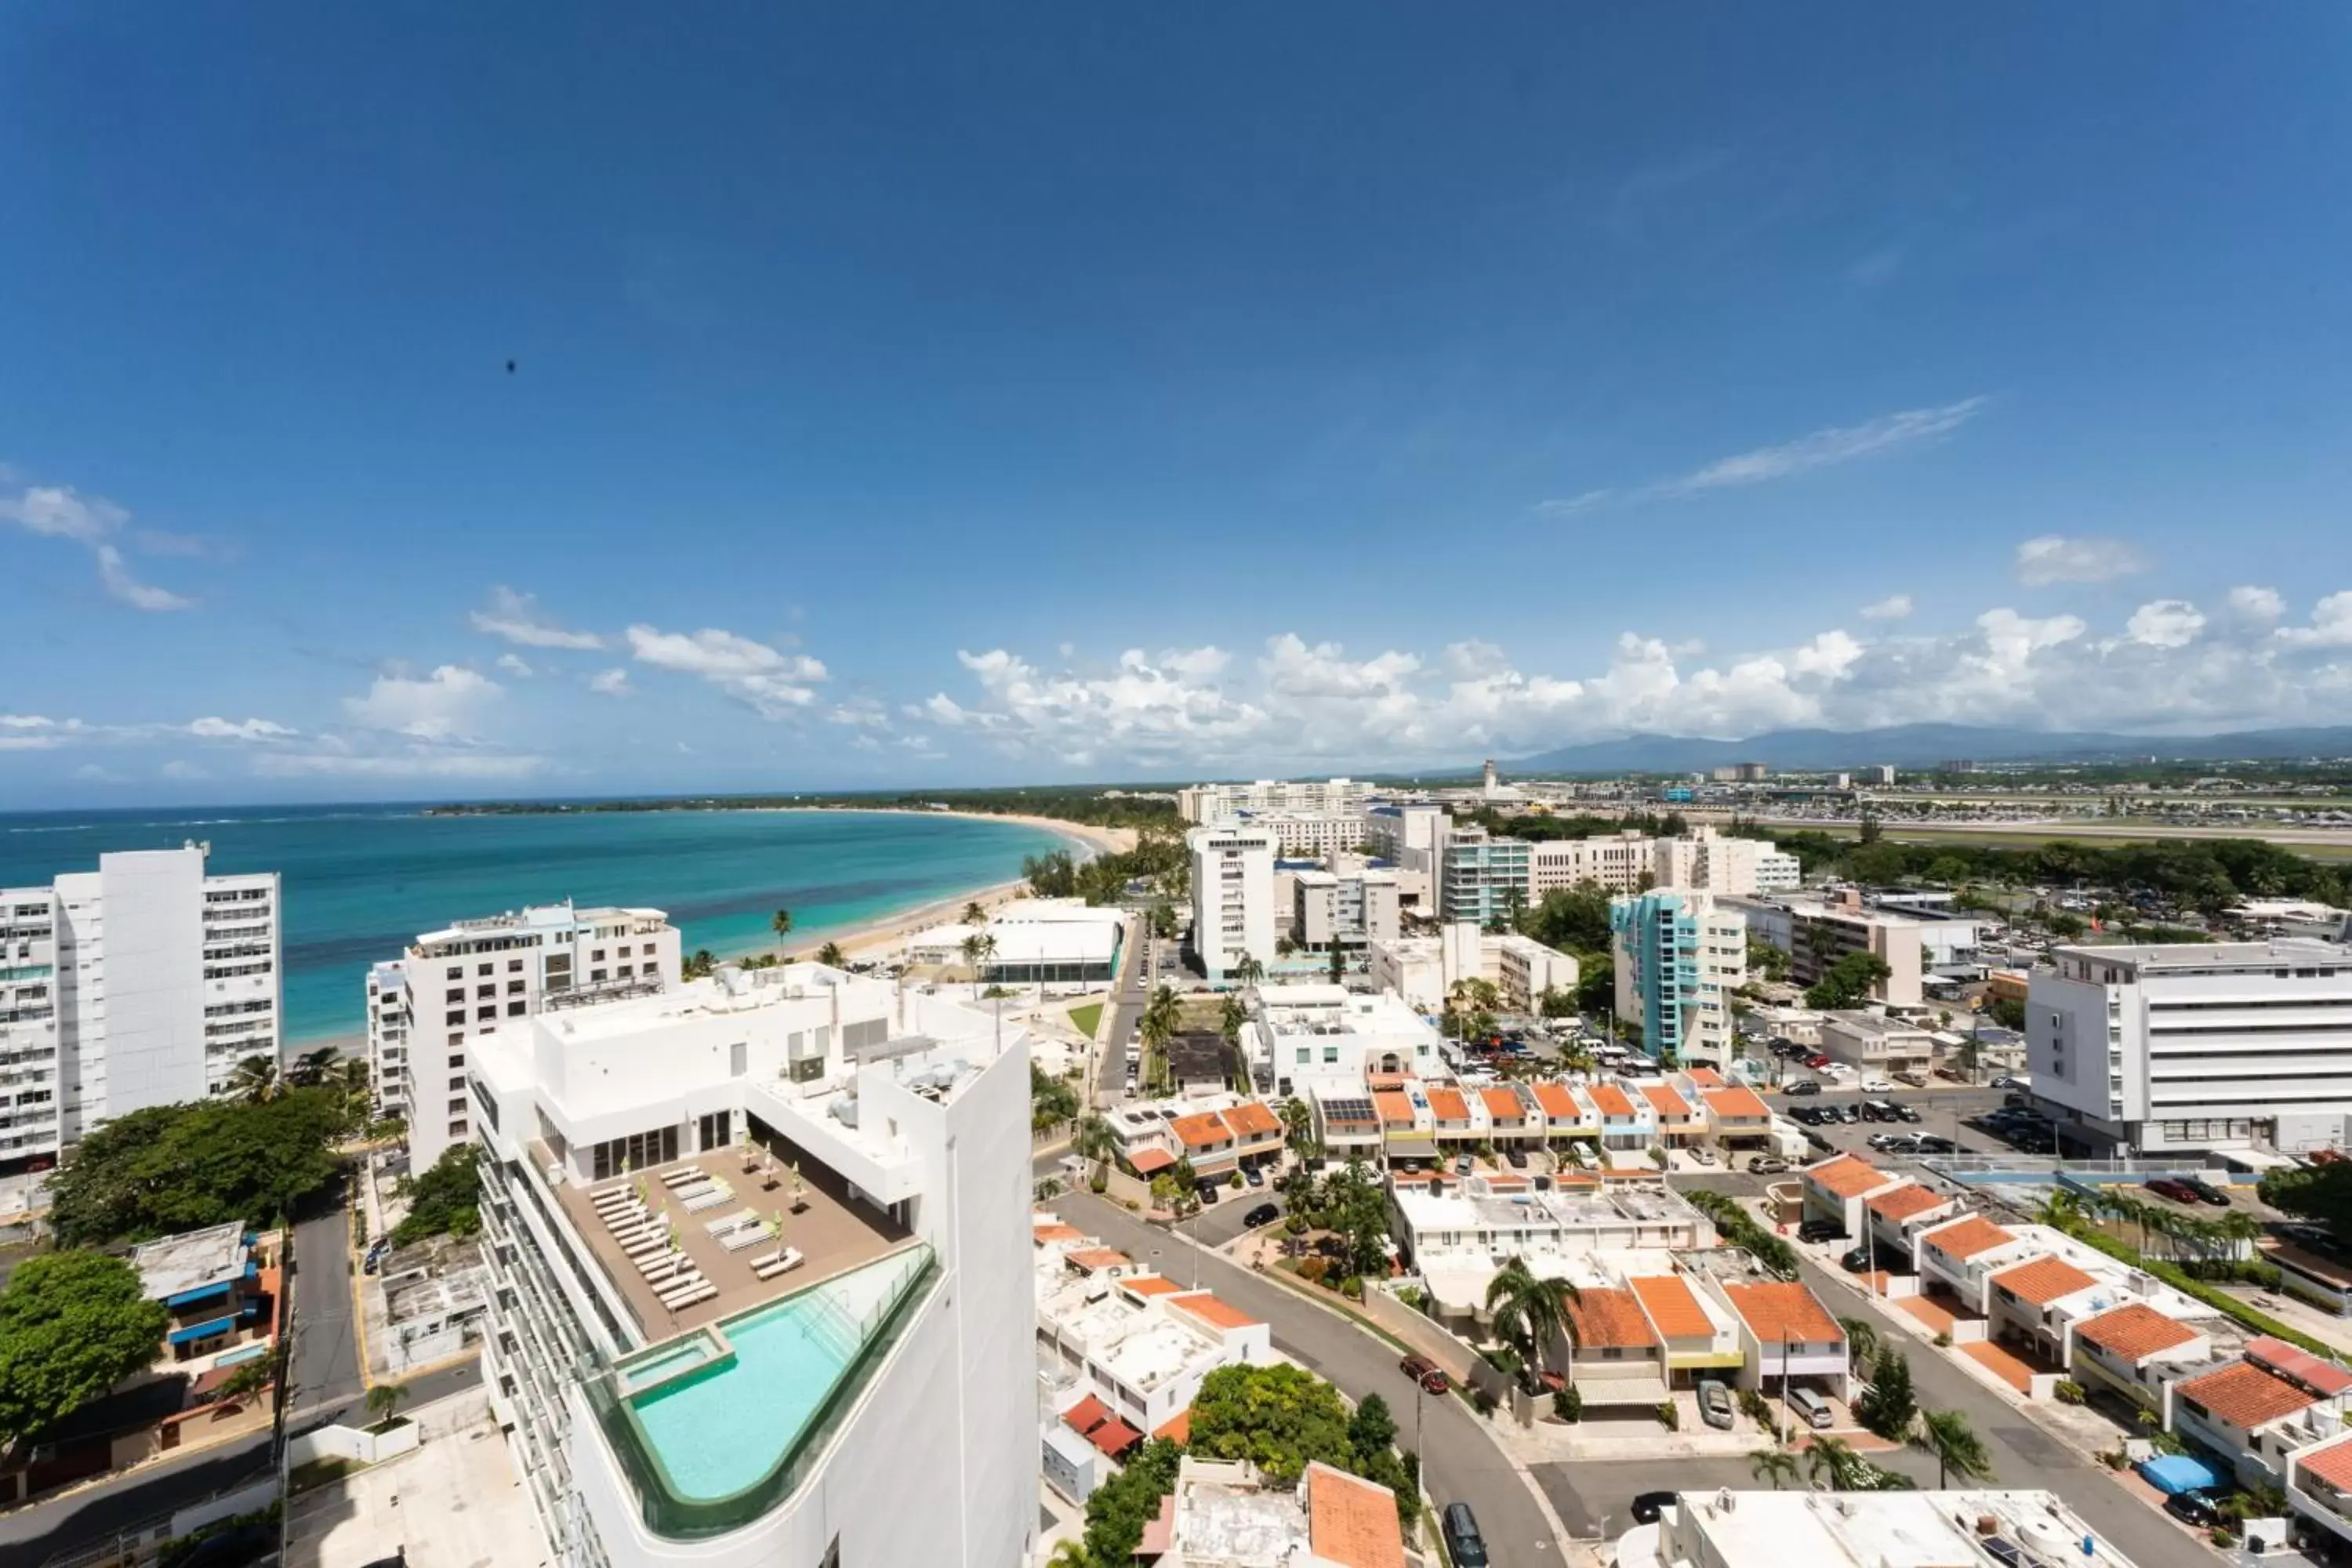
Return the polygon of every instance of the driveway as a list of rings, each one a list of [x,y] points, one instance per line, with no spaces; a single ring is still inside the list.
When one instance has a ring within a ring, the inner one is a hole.
[[[1094,1098],[1098,1110],[1114,1106],[1123,1100],[1129,1037],[1139,1022],[1148,993],[1143,962],[1148,943],[1144,918],[1130,915],[1122,944],[1121,968],[1107,1005],[1109,1016]]]
[[[1561,1552],[1540,1508],[1476,1415],[1456,1396],[1424,1396],[1398,1371],[1399,1353],[1388,1342],[1213,1253],[1188,1258],[1186,1244],[1088,1194],[1075,1194],[1055,1204],[1065,1221],[1142,1260],[1157,1250],[1160,1268],[1172,1278],[1190,1280],[1196,1267],[1200,1284],[1270,1325],[1276,1347],[1358,1400],[1377,1392],[1391,1405],[1403,1446],[1413,1446],[1417,1424],[1426,1487],[1440,1507],[1459,1501],[1472,1507],[1498,1568],[1559,1563]]]

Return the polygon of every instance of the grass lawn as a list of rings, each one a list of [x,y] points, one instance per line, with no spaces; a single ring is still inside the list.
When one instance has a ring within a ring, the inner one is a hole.
[[[1090,1038],[1095,1036],[1104,1005],[1101,1002],[1090,1002],[1068,1008],[1067,1016],[1072,1026]]]

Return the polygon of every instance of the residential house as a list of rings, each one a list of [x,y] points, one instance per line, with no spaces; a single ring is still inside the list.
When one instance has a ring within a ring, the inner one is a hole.
[[[1845,1237],[1859,1237],[1864,1231],[1864,1205],[1868,1198],[1907,1180],[1883,1171],[1854,1155],[1841,1152],[1805,1167],[1801,1173],[1803,1216],[1808,1220],[1826,1220],[1835,1223]]]
[[[1683,1273],[1631,1276],[1625,1282],[1640,1304],[1663,1351],[1663,1358],[1669,1384],[1687,1388],[1702,1376],[1713,1375],[1735,1380],[1748,1360],[1738,1317],[1724,1304],[1695,1289]]]
[[[1790,1385],[1809,1387],[1842,1400],[1849,1396],[1849,1358],[1845,1335],[1835,1319],[1806,1286],[1800,1282],[1717,1283],[1709,1279],[1709,1287],[1738,1319],[1744,1353],[1739,1386],[1778,1392]]]
[[[2182,1370],[2211,1360],[2212,1343],[2206,1331],[2155,1310],[2145,1302],[2133,1301],[2078,1321],[2073,1328],[2073,1352],[2066,1360],[2074,1378],[2090,1387],[2105,1386],[2144,1409],[2162,1415],[2168,1385]]]

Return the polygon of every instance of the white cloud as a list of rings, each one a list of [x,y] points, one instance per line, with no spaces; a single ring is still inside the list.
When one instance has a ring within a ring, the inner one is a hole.
[[[1618,491],[1606,488],[1599,488],[1583,491],[1574,496],[1538,502],[1532,510],[1539,516],[1559,519],[1571,518],[1600,510],[1617,498]]]
[[[626,635],[635,658],[640,663],[703,679],[767,718],[778,718],[807,708],[815,700],[814,684],[827,679],[828,672],[822,661],[807,655],[785,652],[723,629],[706,628],[691,633],[667,633],[642,624],[629,626]]]
[[[1652,487],[1654,493],[1668,497],[1682,497],[1786,478],[1915,445],[1955,431],[1989,405],[1989,398],[1979,395],[1941,406],[1902,411],[1874,418],[1856,426],[1824,428],[1784,444],[1759,448],[1714,461],[1686,476]]]
[[[439,778],[508,780],[530,777],[548,769],[548,760],[539,756],[467,752],[416,751],[404,753],[374,754],[330,752],[305,753],[268,752],[256,759],[255,773],[273,777]]]
[[[2274,634],[2279,640],[2291,645],[2305,647],[2352,647],[2352,590],[2329,595],[2316,601],[2310,627],[2282,627]]]
[[[596,649],[604,647],[604,638],[593,632],[569,629],[539,618],[533,596],[517,592],[504,585],[493,587],[491,607],[471,612],[468,619],[477,630],[525,647],[569,649]]]
[[[616,698],[625,698],[634,694],[629,682],[628,671],[623,668],[615,667],[599,672],[587,680],[588,689],[596,694]]]
[[[97,564],[101,584],[110,596],[142,611],[164,612],[193,608],[194,600],[137,579],[120,549],[112,541],[129,521],[130,512],[100,497],[81,495],[70,487],[27,487],[16,498],[0,498],[0,521],[12,521],[36,535],[67,540],[89,549]],[[159,539],[178,542],[178,536],[156,535]]]
[[[2141,552],[2125,541],[2104,537],[2045,535],[2023,542],[2015,548],[2014,569],[2018,582],[2028,586],[2042,586],[2062,583],[2101,583],[2143,572],[2149,564]]]
[[[192,721],[184,727],[186,733],[199,738],[258,742],[276,742],[298,737],[299,731],[267,720],[254,719],[234,721],[219,717],[204,717]]]
[[[2188,601],[2178,599],[2159,599],[2141,605],[2126,622],[2126,633],[2132,640],[2160,647],[2181,647],[2195,640],[2206,625],[2206,616]]]
[[[1858,613],[1863,618],[1874,620],[1897,620],[1907,618],[1913,612],[1915,605],[1911,595],[1898,593],[1862,607]]]
[[[2231,613],[2245,619],[2267,623],[2275,622],[2286,613],[2284,598],[2275,589],[2264,586],[2241,585],[2231,588],[2227,596],[2227,605]]]
[[[495,668],[517,679],[530,679],[536,673],[531,666],[513,653],[509,652],[500,655],[494,662]]]
[[[891,721],[887,707],[877,699],[870,697],[859,697],[847,700],[830,710],[826,715],[828,722],[861,729],[890,729]]]
[[[343,706],[355,722],[370,729],[394,732],[421,740],[443,742],[466,737],[484,709],[502,694],[502,688],[474,670],[462,666],[443,665],[421,679],[400,675],[378,676],[364,697],[344,699]]]

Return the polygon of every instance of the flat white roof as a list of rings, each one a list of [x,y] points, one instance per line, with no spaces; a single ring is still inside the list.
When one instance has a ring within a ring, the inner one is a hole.
[[[2131,1568],[2129,1561],[2049,1491],[1916,1491],[1824,1493],[1744,1490],[1679,1493],[1675,1517],[1661,1529],[1662,1561],[1678,1565],[1706,1561],[1712,1568],[1775,1568],[1796,1562],[1816,1568],[1948,1568],[1993,1561],[1985,1546],[1997,1538],[2022,1549],[2012,1561],[2078,1563],[2085,1568]],[[1705,1554],[1688,1549],[1701,1542]]]
[[[140,1275],[143,1295],[158,1302],[192,1290],[214,1288],[234,1281],[243,1274],[247,1258],[242,1222],[235,1222],[157,1239],[135,1247],[131,1260]]]

